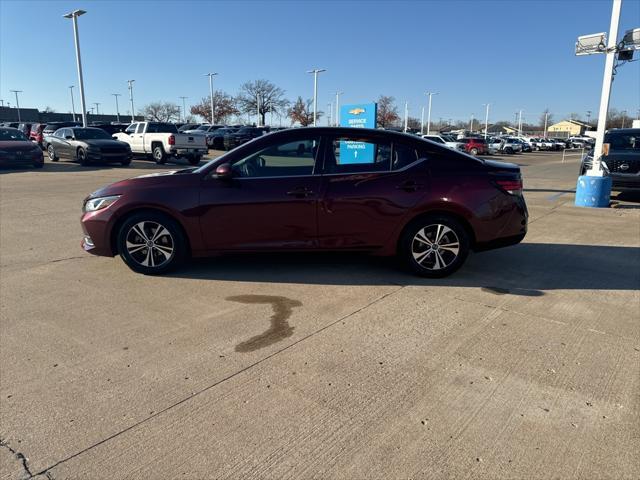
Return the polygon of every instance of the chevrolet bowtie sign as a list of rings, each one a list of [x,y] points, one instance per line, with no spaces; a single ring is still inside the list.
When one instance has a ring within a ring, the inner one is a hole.
[[[359,128],[367,128],[376,129],[376,123],[377,103],[370,104],[348,105],[343,105],[340,110],[340,125],[344,127]],[[339,164],[346,164],[369,163],[374,163],[376,144],[358,141],[340,141],[340,153]]]

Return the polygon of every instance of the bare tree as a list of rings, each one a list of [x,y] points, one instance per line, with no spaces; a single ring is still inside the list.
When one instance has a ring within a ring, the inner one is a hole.
[[[540,117],[539,127],[540,125],[541,129],[543,129],[545,124],[545,116],[547,125],[549,125],[553,123],[553,115],[547,107],[542,113]]]
[[[386,128],[391,126],[399,120],[398,108],[395,104],[395,98],[391,96],[387,96],[381,95],[378,100],[377,105],[377,124],[379,127]]]
[[[204,97],[199,104],[191,106],[190,111],[193,115],[197,115],[203,118],[205,121],[213,124],[218,123],[226,123],[229,118],[240,113],[236,105],[236,99],[230,95],[220,90],[216,90],[213,97],[214,103],[214,114],[215,118],[211,120],[211,105],[210,96]]]
[[[180,120],[180,108],[177,104],[170,102],[153,102],[143,107],[142,113],[147,120],[161,122],[168,122],[172,120]]]
[[[267,113],[272,112],[284,111],[289,106],[289,101],[284,98],[285,91],[267,80],[262,79],[244,83],[240,88],[240,92],[236,98],[237,105],[240,111],[244,113],[255,114],[259,111],[261,119],[261,124],[265,125],[265,117]]]
[[[313,124],[313,114],[312,105],[313,101],[310,99],[304,101],[300,95],[296,101],[288,111],[287,115],[291,120],[292,124],[298,123],[302,126],[308,126]],[[315,118],[319,119],[322,116],[323,112],[318,111]]]
[[[46,106],[44,110],[43,109],[43,113],[55,113],[55,110],[49,106]]]

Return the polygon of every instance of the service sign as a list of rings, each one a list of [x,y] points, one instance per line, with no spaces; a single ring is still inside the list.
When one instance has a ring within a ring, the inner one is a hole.
[[[377,103],[371,103],[369,104],[345,105],[341,106],[340,113],[340,125],[344,127],[359,128],[367,128],[376,129],[376,123]],[[340,164],[367,163],[374,163],[375,145],[363,142],[340,141]]]

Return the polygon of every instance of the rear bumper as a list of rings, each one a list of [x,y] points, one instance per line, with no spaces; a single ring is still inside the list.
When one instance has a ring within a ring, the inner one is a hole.
[[[205,155],[209,152],[206,146],[205,147],[195,148],[171,148],[169,152],[172,155],[178,156],[187,155]]]

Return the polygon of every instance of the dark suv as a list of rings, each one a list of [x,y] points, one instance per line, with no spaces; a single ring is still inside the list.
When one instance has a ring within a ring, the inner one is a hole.
[[[243,127],[233,133],[225,134],[223,144],[225,150],[230,150],[253,139],[261,136],[269,132],[270,128],[268,127]]]
[[[636,189],[640,189],[640,129],[636,128],[629,128],[625,129],[617,129],[611,130],[605,134],[604,143],[609,145],[609,152],[607,156],[602,157],[602,161],[606,164],[612,178],[612,187],[617,190]],[[591,166],[593,159],[593,150],[583,159],[580,170],[580,174],[584,175]]]

